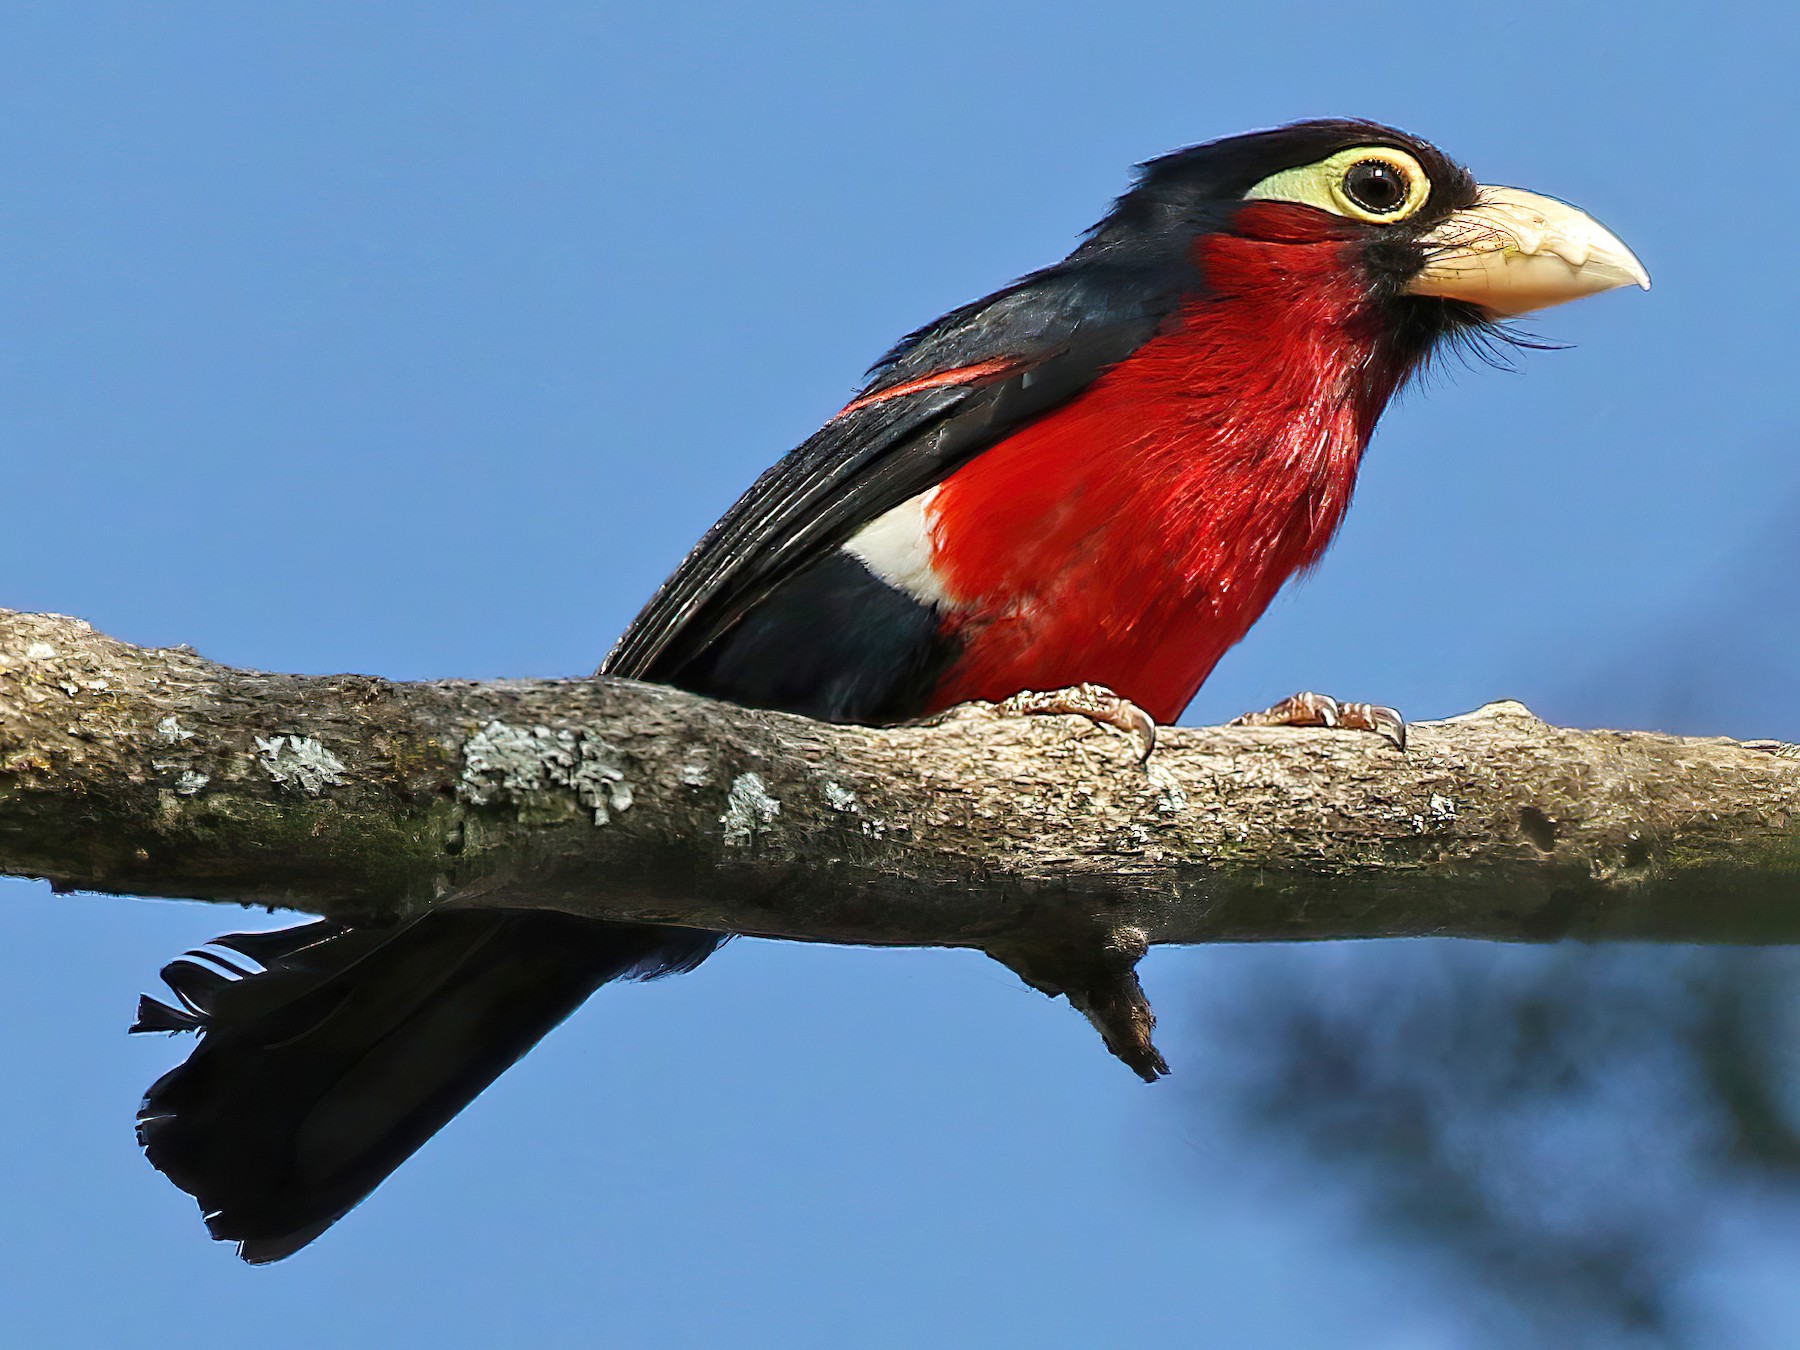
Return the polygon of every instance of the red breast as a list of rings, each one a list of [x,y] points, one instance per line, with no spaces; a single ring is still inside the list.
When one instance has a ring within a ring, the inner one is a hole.
[[[1223,653],[1245,633],[1289,576],[1317,560],[1343,519],[1368,434],[1399,377],[1382,351],[1381,327],[1346,245],[1311,212],[1259,202],[1240,211],[1233,235],[1206,236],[1195,247],[1210,293],[1187,307],[1174,324],[1059,410],[1012,435],[945,480],[928,506],[934,573],[953,606],[949,622],[966,645],[934,694],[934,707],[1087,681],[1105,683],[1162,721],[1177,717]]]

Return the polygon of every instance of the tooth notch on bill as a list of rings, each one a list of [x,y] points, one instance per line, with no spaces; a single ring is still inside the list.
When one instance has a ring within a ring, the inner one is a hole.
[[[1420,238],[1427,262],[1407,286],[1409,293],[1472,302],[1496,317],[1510,317],[1630,284],[1649,290],[1649,273],[1628,247],[1593,217],[1558,199],[1514,188],[1482,186],[1475,205],[1453,213]]]

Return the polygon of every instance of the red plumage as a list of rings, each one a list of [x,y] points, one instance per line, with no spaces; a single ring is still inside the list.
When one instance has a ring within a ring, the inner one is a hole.
[[[861,396],[763,475],[701,540],[613,648],[601,673],[674,685],[719,699],[837,721],[894,723],[968,699],[1103,682],[1161,721],[1172,720],[1291,575],[1318,560],[1342,520],[1371,428],[1402,378],[1442,340],[1527,308],[1648,278],[1615,237],[1564,205],[1514,189],[1485,189],[1426,142],[1367,122],[1312,122],[1193,147],[1157,158],[1067,258],[914,331],[877,363]],[[315,1239],[601,983],[693,969],[725,934],[472,907],[438,910],[391,930],[318,923],[276,934],[233,935],[164,969],[175,1002],[144,1001],[136,1030],[201,1030],[199,1049],[150,1088],[138,1118],[149,1159],[198,1199],[210,1230],[254,1261],[276,1260]],[[1146,1077],[1164,1069],[1136,1012],[1107,1042]],[[1069,986],[1069,997],[1107,1029],[1093,990]]]
[[[1091,681],[1107,684],[1161,721],[1177,717],[1224,652],[1242,637],[1288,577],[1318,559],[1343,519],[1368,434],[1404,371],[1388,353],[1344,224],[1306,208],[1256,202],[1238,213],[1234,234],[1205,235],[1194,244],[1209,292],[1187,304],[1173,329],[1153,339],[1060,409],[1013,434],[947,479],[932,502],[935,569],[957,608],[949,622],[966,645],[931,697],[933,707]]]

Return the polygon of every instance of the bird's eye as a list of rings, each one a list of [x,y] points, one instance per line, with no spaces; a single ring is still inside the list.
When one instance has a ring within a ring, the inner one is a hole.
[[[1411,186],[1403,169],[1385,160],[1365,159],[1351,166],[1344,175],[1342,190],[1352,203],[1374,216],[1388,216],[1400,210],[1407,202],[1411,194]]]
[[[1279,200],[1308,205],[1365,223],[1387,225],[1410,218],[1425,206],[1432,192],[1432,183],[1416,157],[1393,146],[1366,146],[1343,150],[1323,160],[1277,172],[1254,186],[1245,195],[1247,200]]]

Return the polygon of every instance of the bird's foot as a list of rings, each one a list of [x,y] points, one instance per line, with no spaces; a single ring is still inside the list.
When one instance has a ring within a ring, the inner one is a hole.
[[[1262,711],[1246,713],[1228,722],[1229,726],[1263,727],[1267,726],[1320,727],[1371,732],[1381,735],[1402,751],[1406,748],[1407,723],[1395,708],[1358,702],[1340,702],[1330,697],[1310,692],[1300,692]]]
[[[993,704],[994,711],[1001,715],[1071,715],[1083,717],[1099,725],[1111,727],[1125,734],[1136,746],[1138,764],[1147,763],[1155,747],[1158,725],[1145,711],[1105,686],[1085,683],[1051,691],[1025,691]]]

